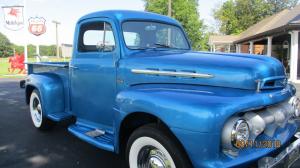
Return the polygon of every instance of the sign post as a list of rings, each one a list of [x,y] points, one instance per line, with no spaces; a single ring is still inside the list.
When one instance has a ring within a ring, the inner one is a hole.
[[[62,24],[61,23],[57,21],[54,20],[51,22],[55,24],[56,32],[56,54],[57,58],[60,58],[59,53],[59,45],[58,30],[58,25]]]

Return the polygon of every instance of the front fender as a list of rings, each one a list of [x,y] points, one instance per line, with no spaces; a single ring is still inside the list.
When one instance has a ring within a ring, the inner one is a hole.
[[[261,92],[256,92],[252,90],[244,90],[227,88],[203,86],[179,85],[148,84],[144,85],[135,86],[121,92],[117,96],[117,107],[118,117],[117,126],[128,115],[134,112],[143,112],[151,114],[159,118],[167,125],[183,146],[195,167],[214,167],[217,163],[222,165],[218,159],[220,155],[221,134],[224,123],[233,115],[253,109],[277,103],[286,100],[295,94],[295,89],[291,84],[281,90],[273,90]]]
[[[64,111],[65,104],[64,99],[64,91],[63,84],[60,78],[57,76],[53,74],[30,74],[26,80],[26,87],[25,85],[26,91],[26,95],[28,95],[28,93],[32,87],[38,90],[40,94],[42,103],[43,105],[43,115],[45,115],[62,112]],[[27,99],[30,98],[29,96]]]
[[[215,117],[212,108],[208,105],[200,107],[199,103],[201,100],[197,99],[194,95],[188,94],[183,95],[178,92],[174,91],[160,90],[151,89],[147,90],[139,89],[129,89],[129,90],[121,92],[117,95],[117,105],[119,109],[121,119],[134,112],[143,112],[148,113],[157,117],[160,119],[170,127],[175,127],[190,130],[198,131],[203,132],[208,132],[211,128],[210,120],[211,120]]]
[[[161,119],[171,128],[173,127],[191,131],[206,133],[220,133],[224,123],[231,116],[237,113],[280,102],[289,98],[296,93],[294,89],[290,84],[284,90],[268,91],[259,93],[251,90],[244,90],[227,88],[203,86],[177,85],[169,85],[149,84],[147,85],[141,85],[132,87],[119,93],[116,98],[117,106],[121,119],[129,114],[133,112],[144,112],[149,113]]]

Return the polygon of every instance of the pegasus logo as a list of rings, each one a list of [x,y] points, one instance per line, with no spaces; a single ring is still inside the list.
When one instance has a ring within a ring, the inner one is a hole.
[[[9,15],[17,17],[20,12],[18,9],[12,8],[11,7],[9,14],[8,12]]]

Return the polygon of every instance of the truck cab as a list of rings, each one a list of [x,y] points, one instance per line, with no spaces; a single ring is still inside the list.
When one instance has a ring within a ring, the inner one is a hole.
[[[20,85],[25,88],[26,101],[29,106],[33,125],[40,130],[48,130],[55,123],[74,118],[75,122],[68,126],[68,130],[77,137],[99,148],[117,153],[124,153],[126,157],[126,164],[132,168],[157,167],[164,168],[187,167],[227,167],[256,165],[262,167],[270,167],[282,164],[290,165],[298,158],[290,153],[299,152],[300,136],[297,132],[299,115],[299,99],[295,97],[296,89],[292,84],[288,83],[285,71],[281,63],[272,57],[245,54],[213,53],[192,51],[188,38],[179,22],[171,18],[153,13],[132,11],[112,10],[92,13],[84,16],[78,20],[75,29],[72,58],[70,62],[50,62],[28,63],[28,76]],[[286,148],[293,149],[287,152]]]

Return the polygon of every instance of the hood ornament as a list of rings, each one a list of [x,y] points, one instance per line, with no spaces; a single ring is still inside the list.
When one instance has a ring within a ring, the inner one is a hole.
[[[171,76],[192,78],[213,78],[214,76],[215,75],[199,73],[185,72],[178,72],[168,71],[152,70],[135,69],[132,69],[131,72],[137,74],[143,74],[154,75],[167,76]]]

